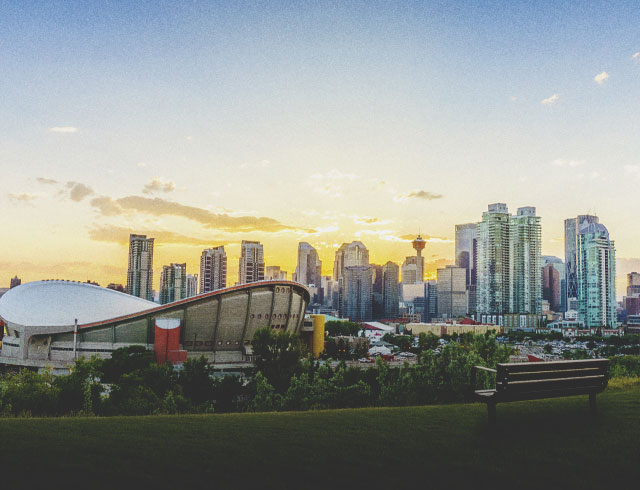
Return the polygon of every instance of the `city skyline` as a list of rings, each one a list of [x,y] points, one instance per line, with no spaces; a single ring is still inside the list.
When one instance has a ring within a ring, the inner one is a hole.
[[[427,277],[435,277],[435,269],[455,262],[454,225],[478,221],[488,202],[505,202],[512,206],[535,206],[542,219],[542,254],[564,257],[564,220],[572,216],[598,214],[616,241],[618,296],[622,294],[626,274],[640,268],[635,211],[627,202],[640,181],[640,82],[640,55],[634,2],[594,3],[580,10],[568,2],[541,2],[479,7],[468,1],[433,6],[371,2],[349,6],[326,2],[292,8],[280,2],[240,7],[213,3],[174,7],[169,4],[74,8],[53,2],[31,6],[6,3],[0,7],[0,39],[12,49],[3,52],[3,88],[0,151],[4,187],[0,197],[7,237],[0,246],[0,287],[17,274],[25,282],[46,278],[91,279],[103,284],[125,282],[128,238],[132,232],[154,237],[154,288],[158,291],[161,265],[186,262],[188,275],[198,273],[201,250],[224,244],[229,258],[229,284],[234,284],[241,240],[261,241],[265,263],[295,271],[297,242],[307,242],[318,251],[323,275],[330,275],[335,252],[341,243],[361,240],[370,251],[370,263],[402,262],[411,252],[411,240],[420,232],[427,243],[424,253]]]

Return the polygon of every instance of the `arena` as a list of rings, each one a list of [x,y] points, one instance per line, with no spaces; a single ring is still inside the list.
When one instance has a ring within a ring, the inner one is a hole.
[[[286,281],[263,281],[219,290],[160,306],[155,303],[112,290],[88,284],[69,281],[50,280],[27,283],[10,290],[0,298],[0,321],[3,333],[0,363],[7,365],[67,369],[77,358],[94,356],[109,357],[113,350],[132,345],[141,345],[154,350],[158,361],[180,362],[189,357],[203,355],[211,363],[220,368],[235,368],[250,364],[252,360],[251,341],[256,330],[265,327],[297,334],[302,328],[305,310],[310,298],[309,291],[302,284]]]

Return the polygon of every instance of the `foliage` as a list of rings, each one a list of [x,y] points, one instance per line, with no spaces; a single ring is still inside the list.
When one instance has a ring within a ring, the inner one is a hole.
[[[325,331],[329,337],[342,336],[357,336],[362,328],[360,324],[355,322],[347,321],[342,321],[332,320],[325,323]]]
[[[256,331],[253,338],[252,344],[257,370],[263,374],[278,393],[285,393],[292,376],[300,371],[300,362],[304,353],[299,336],[285,332],[276,333],[268,327]]]

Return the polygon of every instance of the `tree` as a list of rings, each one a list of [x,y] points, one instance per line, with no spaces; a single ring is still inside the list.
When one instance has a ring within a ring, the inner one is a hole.
[[[261,372],[275,389],[277,393],[281,394],[285,392],[292,376],[300,371],[300,361],[304,354],[302,345],[299,336],[285,332],[274,333],[269,327],[255,331],[252,344],[257,370]]]

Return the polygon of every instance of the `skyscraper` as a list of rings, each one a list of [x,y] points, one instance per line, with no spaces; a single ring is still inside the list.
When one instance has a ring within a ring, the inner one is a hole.
[[[383,289],[383,266],[375,264],[371,264],[372,270],[372,315],[374,319],[381,318],[384,316]]]
[[[455,225],[455,255],[456,266],[466,268],[466,281],[467,285],[476,285],[477,280],[476,275],[477,251],[478,223],[469,223],[465,224]]]
[[[558,288],[559,292],[559,302],[557,308],[559,309],[553,309],[553,302],[548,297],[544,297],[544,273],[543,276],[543,298],[549,300],[553,311],[558,312],[567,312],[567,297],[566,274],[566,268],[562,259],[558,257],[544,255],[541,256],[543,269],[548,265],[551,265],[557,272],[559,276]]]
[[[608,231],[604,225],[597,223],[590,223],[584,220],[578,229],[578,240],[576,256],[578,305],[578,319],[584,321],[585,327],[612,328],[617,327],[617,310],[615,276],[615,243],[610,239]]]
[[[187,297],[186,263],[179,264],[177,263],[171,263],[173,264],[163,266],[160,282],[160,303],[165,304],[183,299]]]
[[[522,207],[517,210],[517,215],[511,217],[510,228],[510,312],[522,314],[542,314],[541,255],[541,232],[540,217],[536,216],[536,207]]]
[[[16,275],[15,277],[11,278],[10,283],[10,288],[13,288],[18,286],[21,285],[21,279]]]
[[[467,315],[468,309],[466,282],[466,268],[449,265],[444,268],[437,269],[437,287],[438,293],[437,300],[438,304],[437,309],[439,315],[443,318],[455,318]]]
[[[227,284],[227,258],[223,245],[217,247],[203,250],[200,262],[200,294],[220,289],[226,288]]]
[[[352,321],[367,321],[372,319],[372,277],[373,275],[371,266],[346,266],[343,274],[339,281],[340,287],[340,316],[348,318]]]
[[[306,242],[300,242],[298,246],[298,254],[297,263],[294,280],[305,285],[314,285],[321,288],[321,269],[322,263],[317,253],[316,249]]]
[[[187,298],[195,296],[198,294],[198,274],[187,274],[186,279],[186,296]]]
[[[577,249],[579,234],[579,228],[582,224],[599,223],[599,217],[592,215],[580,215],[576,218],[570,218],[565,220],[565,263],[566,285],[567,291],[566,308],[571,311],[577,303],[578,294],[577,271]]]
[[[130,234],[126,293],[152,301],[153,297],[152,280],[153,282],[153,252],[154,238],[148,238],[144,235]]]
[[[334,281],[338,281],[343,274],[346,267],[357,266],[365,266],[369,265],[369,252],[362,242],[358,241],[354,241],[348,244],[344,242],[336,252],[334,264]]]
[[[396,318],[399,313],[399,266],[393,262],[389,261],[382,266],[382,289],[384,318]]]
[[[478,225],[477,252],[477,315],[501,315],[509,312],[510,304],[509,292],[510,272],[510,217],[506,203],[501,203],[488,205],[488,211],[483,213],[482,221]]]
[[[239,266],[238,283],[243,284],[255,282],[264,280],[265,266],[263,256],[263,248],[259,241],[247,241],[243,240],[241,244],[241,255],[239,261]]]
[[[271,266],[266,266],[265,271],[265,280],[287,280],[287,272],[281,270],[281,266],[273,265]]]
[[[549,302],[550,308],[552,311],[557,312],[561,311],[560,278],[558,271],[553,264],[549,263],[543,267],[542,274],[543,299]]]

